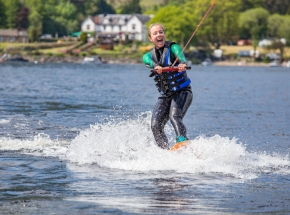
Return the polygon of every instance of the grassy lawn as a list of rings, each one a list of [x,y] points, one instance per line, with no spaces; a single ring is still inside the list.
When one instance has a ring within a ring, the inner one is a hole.
[[[44,54],[49,54],[47,53],[56,54],[61,53],[61,50],[64,50],[68,47],[66,46],[62,47],[59,47],[47,49],[39,49],[39,53],[40,52]]]
[[[29,43],[14,43],[4,42],[0,42],[0,48],[3,49],[1,48],[6,49],[8,47],[18,47],[27,45]]]
[[[28,54],[33,50],[33,52],[38,51],[36,52],[46,54],[48,53],[55,54],[60,53],[59,50],[63,50],[72,45],[74,43],[47,43],[43,42],[39,43],[2,43],[4,42],[0,43],[0,52],[4,53],[6,52],[13,53],[17,53]],[[33,48],[32,50],[31,48],[32,46]]]
[[[240,51],[247,50],[253,50],[253,47],[251,46],[221,46],[220,49],[223,50],[223,54],[226,55],[232,54],[236,54]],[[259,54],[265,54],[273,52],[276,53],[280,53],[280,51],[278,50],[269,50],[264,48],[258,47],[257,46],[257,50],[261,53]],[[284,52],[284,58],[290,58],[290,49],[289,47],[285,47]]]
[[[132,52],[130,48],[131,47],[116,46],[115,45],[114,50],[104,50],[100,48],[95,48],[91,50],[91,53],[96,53],[94,54],[102,56],[104,57],[123,58],[127,58],[138,59],[142,57],[143,55],[143,53],[138,51],[136,52]]]
[[[249,50],[247,51],[253,50],[253,47],[251,46],[221,46],[220,49],[224,51],[222,52],[226,55],[233,54],[238,54],[239,51],[245,51]],[[267,53],[267,50],[266,50],[262,48],[258,47],[257,50],[261,53],[265,53],[263,52]]]
[[[95,48],[91,50],[93,51],[91,52],[96,53],[101,55],[104,54],[110,54],[115,55],[122,54],[122,53],[121,51],[116,49],[112,50],[104,50],[100,48]]]

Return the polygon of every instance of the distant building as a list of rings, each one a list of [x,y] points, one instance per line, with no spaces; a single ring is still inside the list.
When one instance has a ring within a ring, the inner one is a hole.
[[[258,46],[261,47],[268,46],[272,44],[272,40],[268,39],[263,39],[259,41]]]
[[[27,43],[28,41],[28,37],[27,32],[26,30],[10,29],[0,29],[0,42],[20,42]]]
[[[215,49],[213,53],[214,57],[218,58],[222,58],[223,56],[223,51],[220,49]]]
[[[146,23],[150,20],[151,16],[147,16],[139,14],[101,14],[94,17],[90,16],[86,18],[83,22],[81,26],[81,32],[94,32],[96,38],[110,39],[119,40],[125,40],[126,38],[130,40],[147,41],[147,34]]]
[[[81,27],[81,31],[84,32],[95,32],[96,30],[96,25],[94,19],[94,17],[93,16],[89,16],[82,22]]]

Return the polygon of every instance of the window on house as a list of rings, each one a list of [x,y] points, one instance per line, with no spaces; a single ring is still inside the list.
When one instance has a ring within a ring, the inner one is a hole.
[[[3,41],[3,37],[1,35],[0,38],[0,42]]]
[[[122,26],[119,26],[119,30],[121,31],[122,30]]]
[[[105,24],[103,27],[104,31],[106,28]]]
[[[88,24],[87,26],[87,30],[90,30],[90,25]]]
[[[136,28],[136,24],[132,24],[132,29],[135,30]]]

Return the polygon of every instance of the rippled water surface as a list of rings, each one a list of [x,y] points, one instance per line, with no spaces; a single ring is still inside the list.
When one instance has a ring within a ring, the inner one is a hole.
[[[153,79],[148,77],[149,71],[144,65],[107,65],[49,64],[37,65],[29,64],[0,64],[0,214],[194,214],[290,214],[290,208],[290,148],[290,70],[286,68],[246,67],[203,67],[193,66],[187,75],[191,78],[194,98],[184,120],[192,143],[181,152],[172,152],[160,149],[156,146],[150,128],[151,112],[158,96]],[[172,146],[175,138],[173,129],[169,123],[165,128]]]

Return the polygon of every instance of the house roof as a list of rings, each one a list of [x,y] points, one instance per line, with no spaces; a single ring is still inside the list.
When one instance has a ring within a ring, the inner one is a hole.
[[[125,25],[131,17],[133,15],[125,14],[101,14],[96,16],[98,17],[95,19],[96,23],[96,24],[103,25]]]
[[[27,31],[25,30],[9,29],[0,29],[0,36],[27,36]]]
[[[147,16],[139,14],[134,14],[141,22],[143,24],[147,23],[151,18],[150,16]]]
[[[134,17],[137,17],[140,21],[143,24],[150,20],[150,16],[140,15],[142,14],[100,14],[95,17],[95,23],[99,25],[126,25],[128,21]]]
[[[94,19],[94,17],[92,16],[88,16],[82,23],[82,24],[88,20],[92,20],[90,21],[95,22]]]

